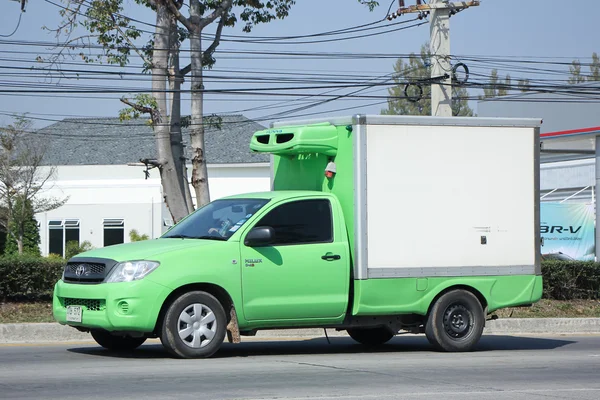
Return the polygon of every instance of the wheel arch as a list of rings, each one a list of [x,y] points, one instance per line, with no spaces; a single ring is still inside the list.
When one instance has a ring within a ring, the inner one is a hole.
[[[477,298],[481,305],[484,312],[484,317],[487,313],[488,301],[484,295],[477,289],[472,286],[467,285],[463,284],[455,284],[457,285],[452,285],[445,288],[440,291],[433,297],[428,306],[427,313],[426,315],[429,315],[433,306],[438,300],[442,296],[447,293],[456,290],[464,290],[469,292],[473,294]]]
[[[202,291],[212,295],[219,301],[225,311],[228,325],[231,320],[231,311],[232,307],[235,311],[235,305],[232,298],[224,288],[218,285],[209,283],[193,283],[191,284],[184,285],[172,291],[162,304],[157,320],[154,327],[154,331],[157,335],[159,333],[165,317],[166,312],[172,302],[183,294],[194,291]]]

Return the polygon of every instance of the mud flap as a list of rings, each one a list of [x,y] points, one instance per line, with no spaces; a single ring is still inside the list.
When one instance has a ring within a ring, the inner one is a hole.
[[[237,319],[237,315],[233,304],[230,309],[230,321],[226,327],[227,333],[228,343],[241,343],[241,338]]]

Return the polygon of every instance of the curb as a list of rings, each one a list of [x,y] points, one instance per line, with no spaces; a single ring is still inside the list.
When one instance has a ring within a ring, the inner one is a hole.
[[[487,322],[484,334],[600,334],[600,318],[514,318],[509,319],[500,319]]]
[[[513,318],[509,319],[500,319],[487,322],[484,334],[501,335],[536,334],[563,335],[568,334],[572,335],[579,334],[600,334],[600,318]],[[24,323],[22,324],[0,324],[0,343],[43,343],[54,342],[87,341],[92,340],[89,333],[80,332],[73,328],[55,323]],[[322,328],[308,328],[310,329],[263,330],[258,332],[255,339],[268,338],[312,338],[325,336]],[[346,332],[328,328],[327,335],[331,337],[347,337]]]

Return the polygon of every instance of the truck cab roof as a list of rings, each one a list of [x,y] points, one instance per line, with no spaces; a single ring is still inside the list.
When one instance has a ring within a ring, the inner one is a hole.
[[[333,195],[329,193],[317,191],[297,190],[278,190],[280,191],[259,192],[240,194],[233,195],[221,198],[224,199],[249,198],[257,198],[275,200],[280,200],[294,198],[299,197],[322,196],[333,197]]]

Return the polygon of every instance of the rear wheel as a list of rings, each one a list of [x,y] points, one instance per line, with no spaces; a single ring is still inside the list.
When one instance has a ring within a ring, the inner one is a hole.
[[[454,290],[443,295],[438,299],[431,309],[426,323],[425,332],[428,340],[436,349],[451,352],[469,351],[473,350],[481,337],[485,322],[485,316],[480,302],[474,294],[465,290]]]
[[[376,346],[381,345],[389,341],[395,334],[386,327],[377,327],[375,328],[360,328],[348,329],[347,331],[350,337],[359,343],[368,346]]]
[[[166,312],[161,332],[161,341],[165,348],[174,356],[184,358],[206,358],[214,354],[220,347],[225,337],[227,321],[224,309],[218,300],[210,294],[202,291],[195,291],[183,294],[170,305]]]
[[[106,331],[98,330],[92,330],[91,334],[95,341],[101,346],[108,349],[118,351],[134,350],[145,342],[147,338],[141,337],[134,337],[126,335],[120,336],[113,335]]]

